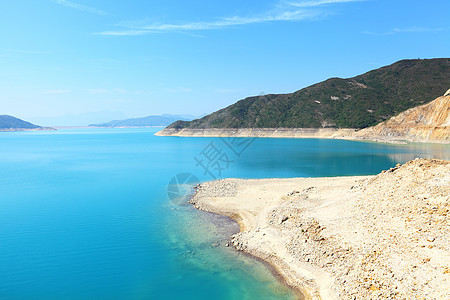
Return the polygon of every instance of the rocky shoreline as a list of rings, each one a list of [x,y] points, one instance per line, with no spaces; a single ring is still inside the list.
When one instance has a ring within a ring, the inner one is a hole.
[[[417,159],[374,176],[326,178],[271,179],[251,180],[229,179],[200,184],[191,202],[199,209],[228,216],[240,223],[241,232],[231,237],[231,244],[237,249],[255,256],[273,265],[289,286],[300,289],[307,299],[377,299],[381,298],[398,299],[450,299],[450,227],[449,223],[450,189],[450,161]]]
[[[248,137],[271,138],[311,138],[338,139],[362,141],[397,144],[406,144],[407,142],[424,143],[450,144],[450,140],[434,140],[415,138],[411,138],[399,135],[379,135],[369,134],[371,135],[360,134],[357,129],[345,129],[323,128],[318,129],[312,128],[269,128],[217,129],[212,128],[208,129],[184,129],[166,128],[154,134],[158,136],[199,137]]]
[[[228,128],[188,129],[166,128],[155,134],[159,136],[173,136],[196,137],[227,137],[231,136],[236,137],[264,137],[287,138],[332,138],[347,137],[351,136],[357,130],[353,129],[317,128],[238,128],[234,129]]]

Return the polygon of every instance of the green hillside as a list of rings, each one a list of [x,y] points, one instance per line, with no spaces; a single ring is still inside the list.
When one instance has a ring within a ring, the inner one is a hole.
[[[35,129],[40,128],[42,127],[33,124],[14,117],[7,115],[0,115],[0,130],[8,130],[13,129],[11,130],[18,129]]]
[[[410,60],[403,60],[382,68],[348,79],[332,78],[290,94],[275,94],[247,98],[216,112],[191,122],[179,121],[172,124],[167,128],[318,128],[326,127],[349,128],[363,128],[374,125],[410,108],[429,102],[442,95],[450,88],[450,58],[441,58],[440,59]]]

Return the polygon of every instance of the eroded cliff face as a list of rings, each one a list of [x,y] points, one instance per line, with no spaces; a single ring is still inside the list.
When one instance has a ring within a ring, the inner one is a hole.
[[[372,138],[402,139],[414,141],[446,142],[450,142],[450,89],[445,95],[427,104],[410,109],[390,119],[375,126],[361,130],[355,133],[355,137],[371,139]]]

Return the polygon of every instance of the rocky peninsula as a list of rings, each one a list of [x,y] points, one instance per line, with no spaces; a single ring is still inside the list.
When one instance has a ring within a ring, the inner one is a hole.
[[[288,285],[301,290],[307,299],[450,299],[450,227],[449,219],[450,197],[450,161],[417,159],[402,165],[398,165],[375,176],[324,178],[267,179],[253,180],[229,179],[203,183],[197,188],[191,202],[199,209],[228,216],[240,223],[241,232],[231,237],[230,243],[237,249],[251,254],[273,265]]]

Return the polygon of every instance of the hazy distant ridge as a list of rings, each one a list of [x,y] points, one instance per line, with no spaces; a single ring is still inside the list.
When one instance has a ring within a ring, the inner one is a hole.
[[[94,124],[88,125],[94,127],[104,127],[108,128],[121,127],[136,127],[159,126],[166,126],[178,120],[187,121],[191,120],[195,118],[194,116],[186,115],[176,115],[165,114],[161,115],[155,115],[144,117],[138,118],[134,118],[122,120],[114,120],[106,123]]]

